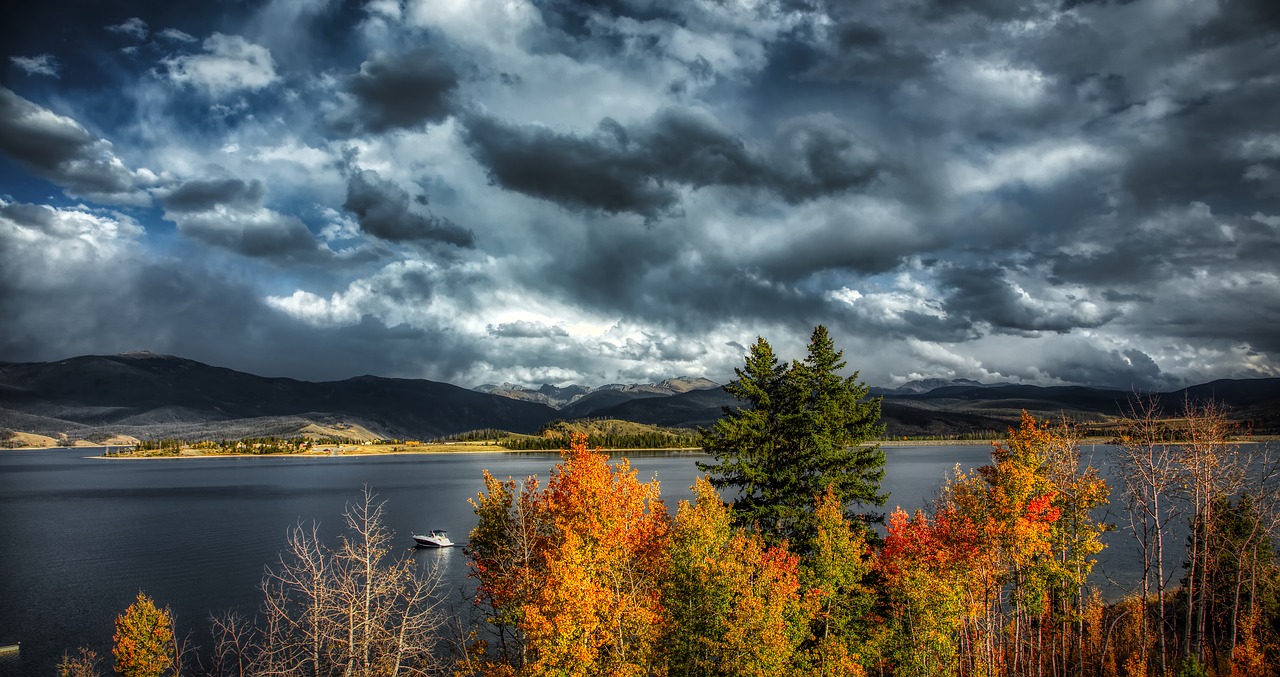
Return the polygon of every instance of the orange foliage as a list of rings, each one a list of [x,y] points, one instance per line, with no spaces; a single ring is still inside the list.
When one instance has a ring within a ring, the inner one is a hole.
[[[153,601],[140,591],[135,601],[116,619],[113,652],[116,663],[116,672],[127,677],[155,677],[161,675],[173,665],[173,634],[168,610],[158,610]]]
[[[487,494],[474,503],[482,520],[473,536],[483,536],[480,556],[472,563],[474,575],[480,578],[480,599],[493,605],[499,622],[509,622],[523,636],[525,645],[515,668],[522,675],[637,675],[646,672],[662,630],[659,591],[669,519],[658,494],[658,483],[641,483],[625,459],[612,468],[605,453],[587,450],[585,434],[574,434],[570,448],[553,470],[546,489],[538,492],[535,480],[516,498],[513,483],[499,482],[486,475]],[[499,545],[504,539],[520,541],[525,552],[512,552]],[[510,672],[504,667],[494,665],[492,673]]]

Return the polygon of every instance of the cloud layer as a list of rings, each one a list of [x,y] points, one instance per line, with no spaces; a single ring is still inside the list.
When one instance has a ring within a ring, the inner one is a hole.
[[[0,359],[54,359],[75,354],[149,348],[270,374],[322,379],[370,373],[454,381],[599,384],[692,374],[725,381],[757,334],[768,337],[783,356],[799,356],[812,325],[826,323],[867,382],[888,385],[926,376],[1159,390],[1221,377],[1280,376],[1280,79],[1280,15],[1263,0],[1222,3],[789,2],[696,0],[661,7],[645,2],[271,2],[253,6],[211,6],[179,12],[165,2],[93,7],[69,24],[53,7],[31,6],[4,33],[8,59],[0,87],[0,310],[16,320],[0,341]]]

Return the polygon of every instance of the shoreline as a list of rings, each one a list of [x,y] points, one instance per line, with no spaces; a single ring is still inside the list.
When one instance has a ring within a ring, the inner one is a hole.
[[[197,450],[185,449],[175,455],[100,454],[82,457],[91,459],[112,460],[190,459],[201,458],[308,458],[312,459],[333,458],[418,455],[441,455],[467,453],[537,453],[554,454],[561,450],[517,450],[485,445],[477,445],[469,448],[465,445],[424,445],[417,448],[406,449],[402,446],[395,451],[367,450],[356,447],[343,447],[338,452],[314,451],[298,453],[253,454],[249,453],[204,453]],[[885,448],[923,446],[972,446],[989,445],[999,440],[885,440],[877,443]],[[676,447],[672,448],[601,448],[602,452],[609,454],[641,453],[704,453],[700,447]],[[57,446],[53,447],[19,447],[0,451],[43,451],[59,449],[103,449],[103,446]]]
[[[516,450],[488,445],[439,444],[406,449],[400,444],[396,450],[365,449],[356,445],[338,447],[338,451],[313,451],[298,453],[257,454],[247,453],[204,453],[197,450],[185,449],[175,455],[96,454],[85,458],[108,460],[188,459],[195,458],[328,458],[421,455],[438,455],[468,453],[540,453],[555,454],[558,450]],[[990,446],[1004,441],[1004,439],[987,439],[945,440],[936,439],[916,440],[882,440],[876,443],[882,448],[963,446]],[[652,453],[700,453],[701,447],[679,447],[675,448],[633,448],[599,449],[608,454],[635,452]],[[0,449],[0,454],[9,451],[46,451],[58,449],[72,450],[81,449],[85,450],[110,448],[116,445],[75,445],[67,446],[14,447]],[[1250,439],[1233,441],[1233,445],[1269,444],[1280,441],[1280,436],[1268,435]],[[1080,446],[1108,445],[1112,439],[1099,437],[1079,439]]]

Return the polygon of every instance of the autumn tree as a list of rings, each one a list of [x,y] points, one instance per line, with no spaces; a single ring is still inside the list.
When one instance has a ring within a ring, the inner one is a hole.
[[[1045,450],[1045,473],[1055,493],[1051,506],[1060,513],[1050,526],[1050,549],[1055,564],[1048,571],[1050,619],[1057,626],[1049,638],[1052,645],[1044,654],[1053,659],[1064,675],[1074,666],[1077,671],[1083,670],[1086,659],[1086,616],[1090,608],[1088,580],[1096,561],[1095,557],[1105,548],[1101,535],[1112,528],[1095,517],[1095,510],[1109,504],[1110,488],[1097,469],[1082,458],[1077,429],[1065,420],[1055,425],[1047,422],[1039,428],[1038,437]]]
[[[714,463],[698,463],[716,488],[733,490],[734,516],[741,526],[759,525],[774,544],[786,540],[805,552],[815,534],[814,499],[831,487],[842,506],[881,506],[887,497],[878,492],[886,458],[878,444],[869,443],[884,431],[880,421],[880,400],[867,398],[868,388],[857,380],[857,372],[845,377],[838,374],[846,365],[824,326],[815,327],[805,359],[780,365],[768,342],[759,337],[746,356],[744,367],[736,370],[737,380],[724,388],[743,404],[737,408],[728,408],[712,428],[702,431],[702,447],[716,459]]]
[[[99,677],[100,673],[97,667],[101,661],[97,652],[81,646],[74,657],[64,652],[57,668],[58,677]]]
[[[486,606],[491,623],[512,625],[510,636],[517,640],[518,649],[482,664],[482,671],[494,674],[549,675],[643,675],[654,660],[661,629],[659,590],[665,565],[664,553],[669,519],[658,494],[658,483],[640,483],[626,459],[611,467],[605,454],[587,449],[585,435],[575,434],[569,450],[553,469],[545,490],[538,491],[532,479],[517,496],[513,484],[486,479],[487,492],[473,502],[480,520],[474,533],[472,575],[480,580],[477,601]],[[500,546],[508,535],[515,546]]]
[[[1090,608],[1085,584],[1102,544],[1099,537],[1105,528],[1091,514],[1107,501],[1107,488],[1095,469],[1083,467],[1071,428],[1051,425],[1024,414],[1020,425],[992,449],[992,463],[969,473],[960,471],[945,485],[931,515],[894,512],[877,566],[885,578],[894,621],[902,636],[925,650],[894,657],[904,674],[929,674],[956,669],[966,674],[1031,675],[1084,669],[1087,612]]]
[[[810,552],[801,561],[801,579],[803,588],[815,606],[805,658],[813,674],[854,674],[862,671],[875,622],[873,609],[877,596],[868,581],[873,566],[867,526],[860,522],[852,522],[845,516],[843,507],[833,489],[829,489],[815,500],[815,532]]]
[[[991,587],[985,584],[985,566],[976,542],[976,534],[972,521],[944,504],[931,519],[919,510],[910,516],[899,508],[889,515],[884,543],[875,561],[876,571],[882,579],[887,600],[891,638],[887,643],[886,657],[894,667],[893,674],[905,677],[922,677],[956,672],[966,656],[968,670],[977,674],[990,673],[993,646],[982,640],[986,637],[965,630],[984,630],[979,624],[988,608]]]
[[[664,666],[669,676],[779,675],[801,667],[799,649],[809,634],[809,625],[817,606],[815,597],[806,597],[801,589],[799,559],[782,545],[767,545],[759,533],[733,527],[729,509],[723,504],[718,493],[705,478],[698,478],[694,487],[695,503],[680,501],[667,550],[668,568],[662,591]]]
[[[135,600],[115,621],[116,631],[114,637],[113,655],[115,659],[115,671],[126,677],[157,677],[172,669],[175,658],[173,646],[174,635],[169,610],[157,608],[153,600],[139,590]]]
[[[486,470],[483,475],[485,490],[470,501],[479,519],[469,536],[470,576],[477,579],[476,603],[485,611],[485,619],[496,635],[493,642],[481,640],[477,647],[480,660],[521,668],[527,663],[529,646],[524,630],[524,611],[543,579],[542,556],[553,531],[536,476],[528,478],[518,486],[513,479],[497,480]]]

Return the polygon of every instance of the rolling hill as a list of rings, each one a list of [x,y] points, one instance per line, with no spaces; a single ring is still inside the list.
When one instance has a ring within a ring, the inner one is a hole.
[[[257,376],[177,357],[132,353],[110,356],[82,356],[51,363],[0,363],[0,429],[72,439],[105,439],[118,434],[147,440],[163,437],[205,439],[303,435],[321,430],[360,430],[362,437],[429,439],[481,429],[498,429],[530,435],[555,420],[613,419],[673,428],[708,427],[737,401],[706,379],[675,378],[657,384],[548,387],[535,391],[514,386],[495,386],[487,393],[432,381],[362,376],[339,381],[315,382]],[[888,436],[1001,435],[1026,409],[1039,417],[1067,417],[1087,423],[1104,424],[1123,413],[1130,392],[1073,386],[1045,387],[1022,385],[930,381],[879,391]],[[1220,380],[1161,395],[1166,414],[1178,416],[1184,399],[1216,398],[1256,433],[1280,433],[1280,378],[1244,380]],[[549,406],[530,394],[536,392],[559,407]]]
[[[533,432],[556,415],[550,407],[430,381],[363,376],[340,381],[314,383],[284,378],[265,378],[176,357],[137,353],[111,356],[87,356],[47,363],[0,363],[0,427],[45,434],[107,428],[140,437],[181,436],[195,438],[253,434],[282,434],[314,424],[325,426],[341,423],[357,425],[384,437],[435,437],[477,428],[499,427],[516,432]]]

